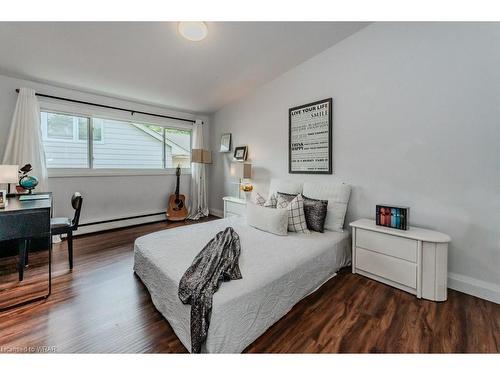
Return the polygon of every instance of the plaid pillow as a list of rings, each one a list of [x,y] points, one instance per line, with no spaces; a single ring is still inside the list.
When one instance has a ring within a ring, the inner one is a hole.
[[[264,206],[267,200],[258,193],[257,192],[254,201],[255,204],[260,206]]]
[[[270,196],[268,200],[264,203],[264,207],[275,208],[277,207],[277,198],[275,194],[274,194]]]
[[[288,231],[293,232],[306,233],[310,233],[307,227],[304,211],[304,201],[301,194],[297,194],[290,202],[287,197],[283,194],[278,193],[277,208],[288,208]]]
[[[286,208],[291,201],[295,198],[296,198],[298,194],[291,194],[287,193],[277,192],[277,208]]]

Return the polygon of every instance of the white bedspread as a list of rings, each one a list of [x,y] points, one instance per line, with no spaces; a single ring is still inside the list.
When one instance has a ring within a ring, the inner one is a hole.
[[[278,236],[261,231],[246,225],[244,218],[232,217],[158,232],[138,238],[135,242],[135,255],[134,270],[149,290],[153,303],[168,321],[185,347],[190,349],[190,305],[183,305],[177,294],[180,279],[196,255],[217,232],[231,225],[240,236],[241,252],[239,263],[243,278],[223,283],[214,296],[211,320],[207,340],[201,351],[212,353],[239,353],[288,312],[298,302],[333,277],[338,269],[349,264],[351,257],[349,234],[329,231],[322,233],[313,232],[309,235],[292,233],[287,236]]]

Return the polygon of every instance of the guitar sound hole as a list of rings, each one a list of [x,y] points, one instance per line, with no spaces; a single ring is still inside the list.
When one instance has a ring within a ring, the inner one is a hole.
[[[176,208],[175,206],[174,211],[178,211],[182,209],[184,206],[184,204],[182,200],[175,199],[177,200],[175,200]]]

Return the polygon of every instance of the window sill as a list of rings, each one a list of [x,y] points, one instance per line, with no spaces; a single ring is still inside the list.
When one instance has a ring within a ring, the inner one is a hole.
[[[160,169],[153,169],[149,170],[147,169],[82,169],[65,169],[53,168],[48,170],[48,178],[55,178],[78,177],[100,177],[123,176],[147,176],[176,175],[176,168]],[[181,175],[191,175],[191,168],[181,168]]]

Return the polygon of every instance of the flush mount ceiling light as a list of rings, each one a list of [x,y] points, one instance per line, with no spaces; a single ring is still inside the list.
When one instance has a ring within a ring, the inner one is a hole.
[[[185,38],[191,41],[200,41],[206,38],[208,34],[208,30],[207,25],[203,22],[179,22],[178,26],[178,30],[181,35]]]

